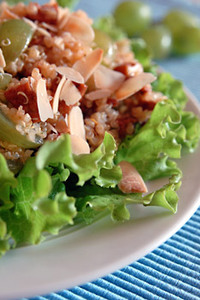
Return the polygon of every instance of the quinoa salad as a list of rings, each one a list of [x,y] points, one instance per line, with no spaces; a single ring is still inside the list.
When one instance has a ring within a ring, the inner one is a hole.
[[[113,221],[123,221],[130,218],[126,204],[139,203],[147,206],[154,205],[176,212],[178,197],[176,191],[180,187],[181,171],[172,159],[181,157],[182,148],[191,153],[197,147],[199,136],[199,121],[195,115],[189,112],[183,111],[187,99],[180,82],[167,73],[158,74],[154,67],[146,67],[134,52],[133,42],[126,37],[114,40],[100,28],[95,27],[91,18],[82,10],[75,11],[60,7],[54,0],[42,5],[30,2],[26,6],[23,2],[10,7],[5,1],[0,4],[0,170],[0,176],[0,224],[2,228],[0,252],[4,254],[9,248],[21,244],[36,244],[43,238],[43,233],[57,234],[61,228],[81,222],[92,223],[100,213],[110,211]],[[159,190],[149,193],[145,182],[161,177],[169,177],[169,183]],[[194,133],[190,136],[186,133],[190,130]],[[159,201],[158,194],[163,200]],[[103,45],[102,40],[107,44]]]

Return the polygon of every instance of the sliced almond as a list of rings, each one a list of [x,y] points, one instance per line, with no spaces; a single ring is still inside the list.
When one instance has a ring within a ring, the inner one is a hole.
[[[35,24],[37,23],[35,23],[29,19],[24,17],[23,20],[28,24],[35,30],[39,27]]]
[[[119,189],[124,193],[145,193],[148,191],[146,186],[141,176],[138,172],[134,167],[133,165],[128,162],[124,161],[121,161],[119,164],[120,168],[121,166],[122,174],[122,178],[118,185]]]
[[[59,66],[61,67],[57,67],[56,70],[58,73],[64,76],[68,79],[77,83],[84,83],[84,79],[82,75],[79,72],[72,68],[64,66]]]
[[[112,91],[107,89],[98,89],[100,90],[96,90],[89,93],[85,95],[85,99],[86,97],[87,99],[92,101],[104,98],[110,97],[112,93]]]
[[[125,75],[117,71],[115,71],[106,67],[102,65],[100,65],[96,70],[94,73],[94,81],[97,88],[102,89],[108,89],[112,91],[113,92],[119,88],[125,79]]]
[[[57,87],[54,97],[53,102],[53,112],[55,115],[58,111],[59,101],[61,90],[66,80],[67,79],[63,76]]]
[[[37,27],[37,32],[44,36],[51,37],[51,34],[45,29],[38,26]]]
[[[90,25],[85,21],[77,16],[71,15],[68,19],[67,23],[65,24],[64,29],[69,32],[78,40],[83,41],[89,44],[90,43],[93,41],[95,36],[94,31]]]
[[[80,137],[85,140],[85,132],[83,116],[81,109],[77,106],[76,106],[72,108],[69,114],[69,119],[68,117],[70,131],[71,135],[75,135]]]
[[[13,19],[19,19],[19,15],[18,17],[15,13],[11,12],[8,8],[3,9],[1,10],[0,21],[8,20]]]
[[[85,82],[86,82],[98,67],[102,60],[103,54],[103,50],[99,48],[97,49],[96,49],[88,55],[85,57],[77,61],[73,66],[74,69],[80,73],[83,77]]]
[[[72,105],[73,105],[77,103],[82,97],[81,94],[74,84],[68,79],[64,84],[61,91],[60,96],[60,100],[64,100],[67,106]]]
[[[42,27],[43,27],[53,32],[57,32],[57,28],[55,26],[45,23],[47,22],[43,22],[41,23]]]
[[[76,155],[85,154],[89,154],[90,152],[90,148],[88,144],[85,140],[78,136],[74,135],[70,135],[71,141],[72,153]]]
[[[5,68],[6,64],[3,53],[0,47],[0,68],[3,69]]]
[[[42,79],[39,79],[36,87],[37,103],[39,114],[41,121],[44,122],[48,119],[50,118],[51,120],[53,117],[53,111],[50,104],[47,92],[46,85],[46,80],[41,78]]]
[[[65,26],[66,25],[68,20],[70,16],[70,12],[68,8],[66,7],[67,8],[63,8],[59,6],[58,9],[58,28],[62,30]]]
[[[142,73],[134,77],[132,77],[126,80],[116,92],[115,94],[115,98],[118,100],[123,100],[129,97],[139,91],[146,85],[156,80],[156,77],[151,73]]]

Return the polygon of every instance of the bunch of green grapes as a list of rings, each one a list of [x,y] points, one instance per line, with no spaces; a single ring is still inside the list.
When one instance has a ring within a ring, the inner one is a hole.
[[[115,9],[113,14],[115,19],[116,25],[123,29],[126,34],[130,37],[142,37],[145,41],[152,54],[153,58],[160,59],[164,58],[170,55],[171,53],[179,55],[183,55],[200,52],[200,18],[193,14],[182,10],[172,10],[167,13],[162,20],[153,24],[151,8],[146,4],[140,1],[125,1],[118,4]]]

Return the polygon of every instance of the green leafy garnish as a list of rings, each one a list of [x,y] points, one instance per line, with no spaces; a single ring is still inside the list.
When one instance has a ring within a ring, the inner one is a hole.
[[[59,5],[59,6],[63,7],[67,7],[71,9],[73,9],[75,6],[79,1],[80,0],[56,0]]]
[[[111,15],[107,16],[105,16],[100,18],[95,21],[94,26],[96,28],[106,33],[107,34],[115,41],[122,39],[126,37],[126,35],[123,30],[116,25],[114,17]]]

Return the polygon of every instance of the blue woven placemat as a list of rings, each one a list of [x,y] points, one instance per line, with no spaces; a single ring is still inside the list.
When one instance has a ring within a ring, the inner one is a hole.
[[[182,299],[187,300],[200,299],[200,207],[189,221],[173,236],[162,245],[141,259],[120,270],[91,282],[85,284],[81,286],[77,286],[69,290],[64,290],[43,296],[38,296],[28,300],[67,300],[65,299],[79,300],[83,299],[90,300],[113,299],[111,300],[134,299],[150,299],[154,300],[167,299]],[[161,62],[161,66],[183,81],[186,86],[191,90],[196,97],[200,100],[200,55],[196,55],[188,58],[171,58]],[[147,1],[152,7],[155,18],[160,18],[169,8],[176,7],[181,7],[200,15],[200,1],[195,0],[191,1],[183,0],[155,0],[153,1]],[[95,18],[108,13],[112,10],[117,1],[113,0],[100,0],[96,1],[88,0],[81,0],[78,7],[87,11],[91,17]]]

